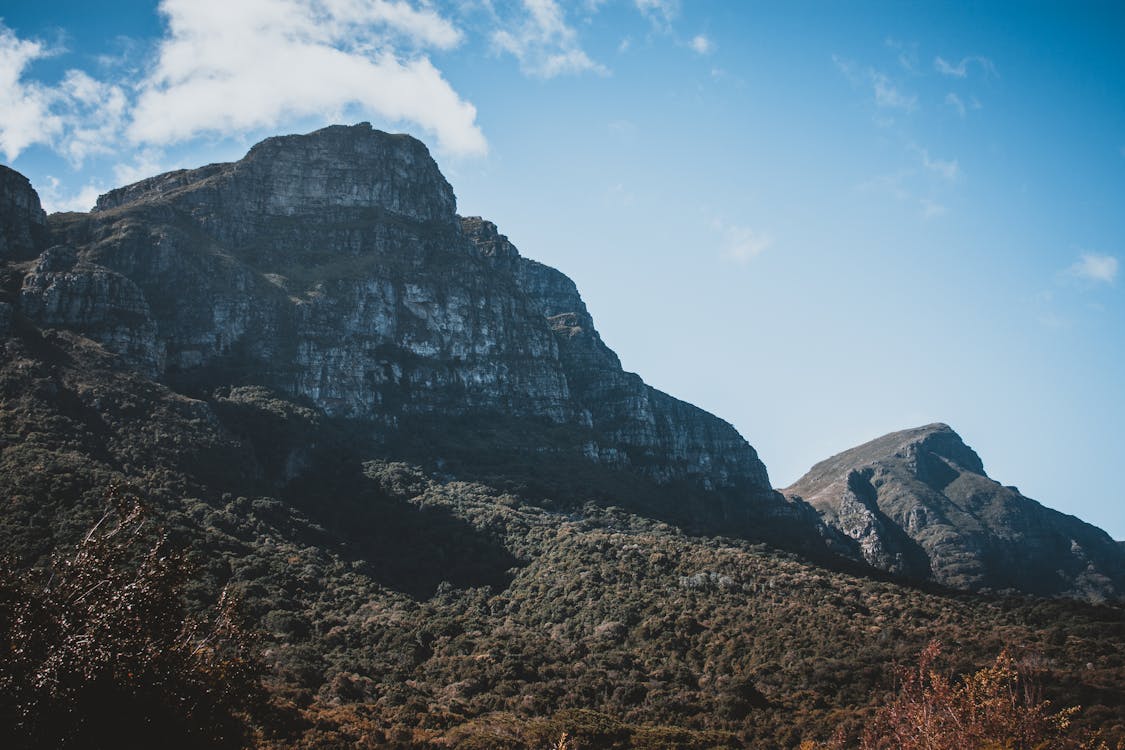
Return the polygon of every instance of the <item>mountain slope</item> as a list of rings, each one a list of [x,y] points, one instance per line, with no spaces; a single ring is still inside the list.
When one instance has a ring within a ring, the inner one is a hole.
[[[916,579],[930,579],[959,588],[1015,589],[1043,595],[1067,595],[1099,599],[1118,598],[1125,594],[1125,559],[1118,544],[1100,529],[1046,507],[989,478],[978,455],[946,424],[936,424],[892,433],[822,461],[785,491],[788,496],[805,500],[820,512],[825,522],[854,540],[866,561],[878,568]]]
[[[590,462],[641,474],[663,485],[682,482],[704,491],[721,490],[727,500],[712,513],[716,521],[753,526],[761,518],[813,519],[816,514],[787,502],[770,488],[766,470],[752,447],[726,422],[647,386],[603,344],[572,281],[553,269],[523,258],[490,222],[457,217],[452,190],[420,141],[386,134],[363,124],[264,140],[239,161],[161,175],[104,194],[91,214],[53,214],[39,233],[39,258],[21,268],[16,310],[38,326],[64,328],[94,338],[140,372],[197,396],[217,386],[259,384],[301,399],[330,416],[366,420],[389,437],[413,421],[492,415],[572,428],[571,446]]]
[[[1058,705],[1084,705],[1079,721],[1125,739],[1125,617],[1120,607],[906,586],[835,557],[821,567],[777,545],[811,551],[849,538],[822,525],[811,506],[775,494],[753,449],[725,422],[645,386],[603,344],[572,282],[557,271],[523,258],[492,224],[452,214],[452,193],[419,143],[359,126],[265,141],[240,162],[163,175],[108,194],[94,213],[43,216],[31,185],[14,173],[0,173],[6,255],[0,261],[0,545],[6,572],[18,576],[72,547],[117,499],[135,499],[194,567],[187,604],[200,611],[226,590],[260,632],[271,694],[305,719],[290,726],[274,716],[253,717],[277,735],[276,747],[542,748],[567,732],[584,747],[791,747],[843,727],[854,734],[891,679],[891,665],[908,660],[933,637],[958,645],[953,668],[962,671],[990,662],[1001,648],[1041,655],[1048,695]]]
[[[94,342],[69,332],[44,332],[17,321],[0,362],[0,493],[7,501],[0,522],[0,547],[25,567],[81,538],[104,513],[108,495],[139,498],[193,564],[192,601],[206,606],[223,589],[235,596],[263,637],[272,693],[305,712],[307,723],[273,726],[279,748],[341,746],[542,748],[566,731],[590,748],[796,747],[802,739],[825,738],[837,727],[858,731],[869,705],[891,685],[892,665],[908,661],[933,637],[958,646],[952,668],[962,672],[986,663],[1002,648],[1039,655],[1048,696],[1057,706],[1082,704],[1080,722],[1125,740],[1125,612],[1078,602],[928,591],[816,567],[793,555],[739,539],[687,535],[673,527],[611,506],[545,507],[536,499],[487,483],[462,481],[387,459],[347,420],[333,419],[255,385],[223,389],[206,400],[189,399],[128,369]],[[294,477],[296,447],[307,448]]]

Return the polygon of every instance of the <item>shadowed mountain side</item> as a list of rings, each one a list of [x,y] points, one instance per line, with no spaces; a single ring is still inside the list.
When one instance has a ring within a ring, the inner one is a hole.
[[[70,329],[100,342],[137,370],[197,398],[231,386],[259,385],[308,404],[329,417],[368,421],[371,432],[388,436],[415,417],[489,419],[497,415],[574,427],[582,442],[572,446],[589,462],[640,475],[663,485],[681,484],[736,493],[750,516],[816,519],[771,491],[767,471],[754,450],[729,423],[643,384],[602,342],[573,282],[560,272],[522,257],[489,221],[456,216],[454,193],[421,143],[407,136],[388,135],[365,124],[266,139],[239,161],[164,174],[112,191],[88,214],[53,214],[39,237],[35,216],[19,216],[39,255],[15,268],[14,310],[39,326]],[[12,205],[32,205],[33,190],[15,181]]]
[[[265,512],[291,536],[352,560],[373,579],[390,588],[426,599],[444,581],[455,586],[506,586],[519,561],[490,534],[437,507],[422,508],[391,495],[364,473],[362,447],[372,445],[351,425],[319,416],[312,410],[279,399],[259,388],[232,389],[210,403],[183,397],[116,366],[116,359],[88,341],[66,333],[43,335],[29,328],[6,342],[7,362],[0,368],[0,390],[6,395],[0,413],[0,492],[6,499],[4,523],[0,524],[0,549],[30,564],[41,560],[53,550],[70,543],[104,511],[107,487],[133,488],[161,514],[187,505],[220,506],[237,496]]]
[[[890,434],[820,462],[784,492],[791,498],[802,498],[818,510],[824,521],[855,541],[865,560],[875,567],[909,577],[934,580],[958,588],[1014,589],[1045,595],[1065,595],[1096,599],[1118,598],[1125,594],[1125,558],[1119,546],[1104,532],[1075,518],[1048,508],[989,478],[978,455],[947,425],[935,424]]]
[[[987,587],[1100,598],[1121,596],[1121,548],[1092,527],[1043,507],[987,479],[978,456],[942,425],[889,436],[818,465],[785,496],[773,490],[758,454],[729,423],[646,385],[603,343],[573,282],[559,271],[525,258],[493,224],[479,217],[458,217],[452,189],[422,143],[360,125],[266,139],[239,161],[164,174],[109,192],[90,214],[43,215],[33,188],[16,172],[0,173],[0,204],[8,253],[0,265],[0,331],[71,331],[99,344],[150,387],[163,386],[230,419],[261,419],[229,401],[258,387],[288,403],[266,442],[242,436],[239,450],[253,449],[255,461],[236,468],[203,467],[200,471],[255,471],[268,492],[279,491],[322,464],[325,455],[296,439],[291,450],[275,442],[302,419],[299,409],[332,421],[356,441],[338,456],[346,485],[301,508],[315,519],[368,495],[358,467],[368,457],[407,458],[445,476],[484,479],[546,497],[556,505],[612,504],[701,533],[757,539],[829,561],[838,552],[899,576],[976,589]],[[500,581],[503,559],[481,579]]]
[[[140,501],[149,531],[186,559],[183,604],[197,614],[222,597],[248,619],[269,672],[263,684],[279,705],[301,711],[300,723],[257,714],[264,747],[544,748],[566,736],[582,747],[792,748],[843,729],[854,738],[893,683],[894,671],[934,638],[957,645],[948,669],[964,674],[999,653],[1039,654],[1046,696],[1054,706],[1083,705],[1074,725],[1105,729],[1109,746],[1125,741],[1125,613],[1120,606],[905,585],[863,563],[830,556],[838,548],[862,558],[860,541],[822,522],[814,507],[775,493],[756,454],[730,425],[627,374],[600,338],[572,282],[560,273],[522,257],[490,223],[453,214],[452,193],[419,143],[360,126],[269,140],[238,162],[160,176],[110,194],[92,214],[55,214],[44,223],[27,181],[0,179],[5,238],[20,249],[0,260],[0,558],[6,578],[45,581],[111,505]],[[877,541],[918,576],[947,569],[882,500],[895,460],[845,460],[823,465],[809,489],[840,483],[884,530]],[[905,477],[952,505],[972,506],[961,489],[992,481],[961,441],[932,428],[929,439],[893,439],[874,458],[923,442]],[[3,606],[38,596],[42,586],[22,586]],[[0,689],[0,715],[15,717],[10,691]],[[112,579],[130,582],[130,559]],[[16,659],[0,660],[4,685]],[[132,673],[112,675],[132,690]],[[0,617],[0,637],[16,618]]]

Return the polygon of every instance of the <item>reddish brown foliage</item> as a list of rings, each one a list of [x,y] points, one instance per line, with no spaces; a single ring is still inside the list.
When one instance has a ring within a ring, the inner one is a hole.
[[[874,720],[865,727],[860,745],[863,750],[965,750],[971,748],[1003,748],[1007,750],[1048,750],[1086,746],[1068,732],[1071,718],[1079,709],[1071,708],[1056,711],[1043,696],[1041,684],[1031,664],[1018,662],[1005,650],[992,665],[956,681],[936,667],[942,650],[939,642],[933,641],[921,652],[917,666],[899,670],[900,687],[895,698],[876,712]]]
[[[170,551],[166,541],[145,524],[140,506],[120,500],[78,545],[72,555],[55,560],[53,573],[34,574],[6,564],[0,570],[0,647],[5,655],[0,671],[0,718],[9,748],[245,747],[250,735],[243,713],[260,702],[263,694],[250,640],[234,619],[232,603],[224,596],[210,619],[192,619],[185,614],[182,592],[188,573],[182,557]]]

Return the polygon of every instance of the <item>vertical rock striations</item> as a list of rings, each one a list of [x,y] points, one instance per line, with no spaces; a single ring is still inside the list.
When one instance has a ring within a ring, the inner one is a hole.
[[[622,370],[618,356],[603,343],[573,281],[555,269],[519,256],[514,246],[491,223],[475,216],[461,220],[466,233],[484,257],[491,259],[495,267],[511,272],[518,286],[556,336],[560,360],[579,420],[603,438],[586,446],[587,453],[607,462],[624,462],[643,467],[652,477],[665,482],[684,477],[694,478],[707,488],[741,485],[756,488],[769,488],[767,472],[751,446],[726,422],[646,385],[639,376]]]
[[[51,216],[48,239],[53,247],[23,276],[19,312],[41,325],[70,328],[95,339],[135,368],[175,385],[197,390],[223,385],[262,384],[308,400],[330,415],[371,421],[389,430],[410,415],[446,417],[496,414],[573,426],[582,443],[574,447],[594,462],[636,470],[661,483],[687,481],[703,489],[725,489],[768,515],[791,516],[791,505],[771,490],[765,468],[750,445],[728,423],[652,388],[621,368],[619,360],[601,340],[573,282],[556,270],[524,258],[490,221],[457,217],[454,194],[422,143],[408,136],[391,135],[362,126],[333,126],[308,135],[271,138],[253,147],[241,161],[160,175],[104,194],[91,214]],[[33,196],[8,187],[4,200],[31,207]]]

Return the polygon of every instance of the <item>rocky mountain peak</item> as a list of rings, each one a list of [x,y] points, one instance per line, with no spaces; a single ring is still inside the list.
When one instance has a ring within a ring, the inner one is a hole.
[[[423,143],[409,136],[378,131],[366,122],[351,126],[333,125],[308,134],[271,137],[253,146],[243,159],[233,163],[213,164],[197,169],[175,171],[114,190],[98,198],[96,211],[106,211],[139,201],[174,200],[179,203],[214,208],[214,195],[247,220],[276,217],[297,217],[326,223],[347,220],[346,212],[381,210],[411,221],[457,225],[455,195]]]
[[[623,371],[615,353],[602,341],[574,282],[559,271],[524,257],[493,223],[480,217],[458,218],[454,193],[422,143],[408,136],[383,133],[364,123],[266,139],[239,160],[159,175],[105,194],[90,214],[57,214],[47,218],[46,252],[39,263],[19,269],[19,298],[10,311],[39,326],[65,329],[89,338],[121,358],[122,364],[185,393],[205,398],[223,388],[253,385],[296,399],[328,416],[366,424],[385,443],[404,444],[438,424],[521,424],[520,461],[581,461],[609,474],[639,475],[653,487],[679,486],[699,499],[690,512],[669,501],[661,513],[726,531],[801,526],[790,535],[819,544],[812,508],[788,503],[771,488],[765,467],[750,444],[727,422],[646,385],[638,375]]]
[[[1095,599],[1119,597],[1125,590],[1125,555],[1103,531],[1021,495],[1017,489],[1000,485],[986,475],[979,455],[947,424],[937,423],[885,435],[820,462],[784,492],[790,497],[804,499],[819,511],[824,521],[854,541],[858,551],[869,564],[898,574],[929,579],[960,588],[1016,589],[1043,594],[1071,594]]]
[[[958,469],[986,476],[981,459],[948,424],[933,423],[924,426],[893,432],[842,452],[816,464],[788,490],[804,496],[813,487],[839,480],[851,471],[870,466],[887,466],[891,464],[920,478],[928,475],[927,468],[935,462],[955,465]]]

